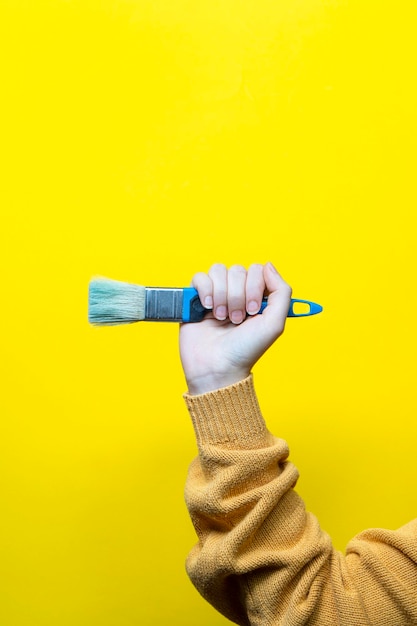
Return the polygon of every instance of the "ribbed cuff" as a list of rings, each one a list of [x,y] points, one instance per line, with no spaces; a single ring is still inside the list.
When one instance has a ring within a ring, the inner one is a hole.
[[[207,444],[215,444],[236,443],[238,447],[249,448],[251,444],[257,446],[269,436],[258,402],[254,388],[252,374],[248,378],[229,386],[200,395],[185,394],[184,398],[193,423],[198,445]]]

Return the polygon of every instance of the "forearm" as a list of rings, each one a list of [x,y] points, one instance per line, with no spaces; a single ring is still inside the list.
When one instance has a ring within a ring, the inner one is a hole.
[[[191,466],[186,489],[187,504],[200,541],[190,555],[187,566],[190,577],[198,589],[217,609],[239,624],[284,624],[285,615],[298,615],[303,620],[315,610],[317,591],[325,584],[332,548],[330,540],[320,529],[314,517],[307,514],[302,501],[293,489],[298,477],[297,469],[287,461],[288,449],[284,441],[273,437],[268,431],[258,406],[251,377],[234,386],[199,398],[186,398],[196,432],[200,453],[199,458]]]

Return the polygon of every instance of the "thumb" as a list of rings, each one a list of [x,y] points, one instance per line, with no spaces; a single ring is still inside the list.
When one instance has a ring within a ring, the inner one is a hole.
[[[292,290],[275,268],[273,264],[269,262],[263,267],[264,279],[268,295],[268,304],[261,317],[265,320],[268,331],[271,335],[271,339],[275,339],[283,333],[290,305]]]

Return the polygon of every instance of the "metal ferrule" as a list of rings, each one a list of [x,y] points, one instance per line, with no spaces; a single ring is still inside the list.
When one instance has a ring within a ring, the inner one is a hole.
[[[181,322],[183,319],[183,289],[179,288],[160,288],[146,287],[145,320],[156,321],[166,321]]]

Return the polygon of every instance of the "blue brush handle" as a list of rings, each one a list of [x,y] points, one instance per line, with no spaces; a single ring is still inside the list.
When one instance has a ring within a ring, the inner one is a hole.
[[[192,288],[183,288],[183,294],[182,317],[183,322],[201,322],[208,311],[201,303],[196,289]],[[319,313],[323,310],[321,305],[315,303],[307,300],[295,299],[291,299],[290,306],[287,317],[304,317],[313,315]],[[301,303],[309,306],[309,310],[304,313],[295,313],[293,307],[295,303]],[[261,313],[266,308],[268,299],[264,298],[259,313]]]

